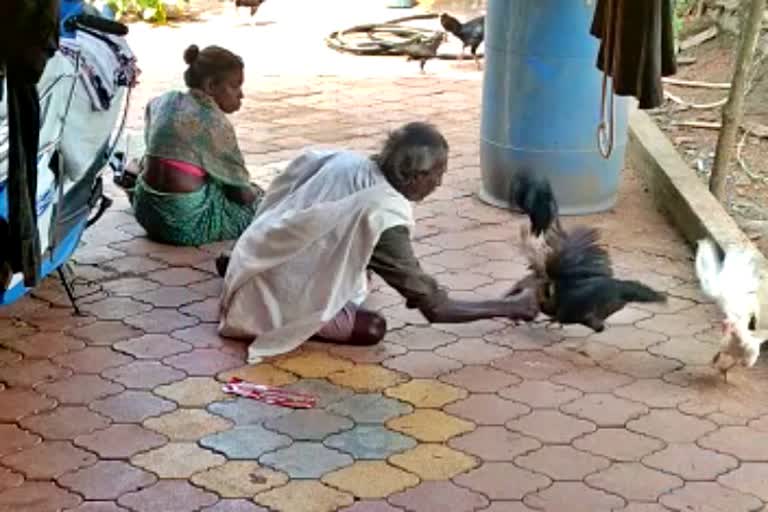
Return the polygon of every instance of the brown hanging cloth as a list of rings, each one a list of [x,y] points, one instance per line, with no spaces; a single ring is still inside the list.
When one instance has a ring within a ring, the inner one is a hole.
[[[613,91],[619,96],[635,96],[639,101],[639,109],[657,108],[664,101],[661,77],[676,74],[677,66],[674,45],[674,16],[675,0],[597,0],[591,31],[591,34],[601,40],[597,63],[598,68],[613,79]]]

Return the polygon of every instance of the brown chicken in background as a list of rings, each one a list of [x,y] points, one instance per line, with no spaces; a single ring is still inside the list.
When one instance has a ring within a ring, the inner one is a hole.
[[[421,37],[417,40],[398,47],[401,52],[407,56],[407,61],[411,61],[416,60],[420,61],[420,68],[422,73],[424,73],[424,67],[427,61],[437,57],[437,52],[440,46],[447,38],[447,34],[443,32],[436,32],[428,37]]]
[[[480,64],[477,55],[477,49],[484,40],[485,16],[479,16],[464,23],[444,12],[440,17],[440,22],[443,28],[461,40],[463,44],[460,59],[463,59],[467,47],[469,46],[472,55],[478,69],[480,69]]]

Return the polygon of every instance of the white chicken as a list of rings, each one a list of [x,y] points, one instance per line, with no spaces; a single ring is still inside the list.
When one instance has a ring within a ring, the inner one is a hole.
[[[727,380],[727,373],[733,366],[740,364],[746,367],[752,367],[758,359],[764,334],[756,331],[759,322],[760,306],[758,297],[759,281],[754,252],[745,249],[731,246],[723,255],[713,241],[706,239],[698,241],[695,267],[702,291],[716,303],[725,317],[722,323],[723,335],[723,346],[711,362],[723,375]]]

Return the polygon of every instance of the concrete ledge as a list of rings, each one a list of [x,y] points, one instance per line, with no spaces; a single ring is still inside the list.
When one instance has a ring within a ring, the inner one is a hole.
[[[634,168],[643,178],[649,187],[660,210],[666,214],[673,224],[690,244],[694,246],[697,240],[707,237],[712,239],[723,248],[733,244],[749,246],[757,252],[762,284],[760,296],[762,309],[761,322],[764,326],[768,325],[768,261],[741,230],[736,223],[709,191],[692,169],[687,166],[671,142],[646,113],[636,109],[630,116],[627,155]]]

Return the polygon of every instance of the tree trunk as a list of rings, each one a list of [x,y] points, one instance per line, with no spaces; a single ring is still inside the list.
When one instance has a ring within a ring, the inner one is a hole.
[[[734,72],[729,97],[722,113],[722,126],[718,139],[715,160],[710,180],[709,188],[713,195],[722,203],[726,202],[726,186],[729,165],[733,159],[738,132],[743,116],[745,90],[761,28],[766,0],[744,0],[744,4],[749,4],[743,20],[739,48],[734,68]]]

